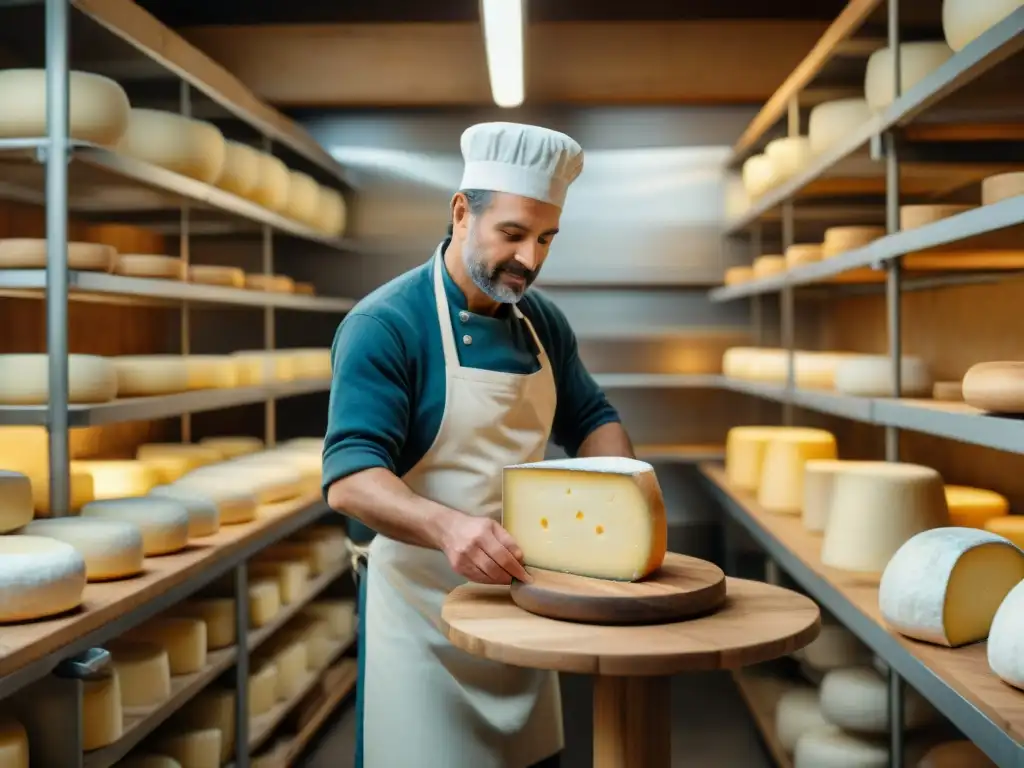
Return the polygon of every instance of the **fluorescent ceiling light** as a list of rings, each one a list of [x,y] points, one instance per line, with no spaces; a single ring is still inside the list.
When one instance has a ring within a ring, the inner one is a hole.
[[[522,104],[524,97],[524,49],[523,0],[482,0],[482,16],[487,60],[493,99],[499,107],[516,107]]]

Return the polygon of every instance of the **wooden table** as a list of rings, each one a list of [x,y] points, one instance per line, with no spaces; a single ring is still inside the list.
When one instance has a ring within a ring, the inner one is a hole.
[[[469,653],[516,666],[594,675],[594,765],[598,768],[670,768],[671,727],[670,681],[673,674],[748,666],[784,656],[809,644],[820,632],[820,612],[813,600],[796,592],[760,582],[728,578],[726,603],[712,615],[677,623],[640,626],[606,626],[558,621],[528,613],[512,603],[508,588],[473,584],[461,585],[450,594],[442,608],[442,621],[451,643]]]

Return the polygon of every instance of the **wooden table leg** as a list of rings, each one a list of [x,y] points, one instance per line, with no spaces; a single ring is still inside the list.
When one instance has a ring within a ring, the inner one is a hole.
[[[594,681],[593,729],[594,733],[594,768],[671,768],[671,724],[670,677],[625,677],[595,676]]]

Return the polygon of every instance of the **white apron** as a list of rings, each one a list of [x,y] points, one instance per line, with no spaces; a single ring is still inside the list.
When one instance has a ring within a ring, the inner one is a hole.
[[[378,534],[369,548],[367,588],[364,747],[364,768],[525,768],[562,750],[564,741],[557,673],[515,667],[476,657],[454,647],[441,631],[440,612],[447,593],[467,580],[455,573],[441,551],[403,544]],[[543,460],[555,412],[556,388],[550,364],[531,323],[513,306],[516,316],[524,319],[539,349],[540,370],[528,376],[461,367],[442,275],[442,251],[438,248],[433,263],[433,282],[446,366],[445,410],[436,439],[422,459],[402,478],[415,493],[460,511],[500,521],[504,465]]]

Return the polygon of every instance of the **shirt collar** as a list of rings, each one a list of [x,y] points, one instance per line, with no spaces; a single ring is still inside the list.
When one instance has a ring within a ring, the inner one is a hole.
[[[441,268],[444,287],[449,304],[460,310],[468,310],[468,302],[462,290],[455,282],[451,276],[444,261],[444,255],[451,241],[449,236],[439,246],[436,257],[441,260]],[[494,319],[505,320],[511,315],[511,305],[501,303],[493,316],[480,315],[483,317],[493,317]]]

